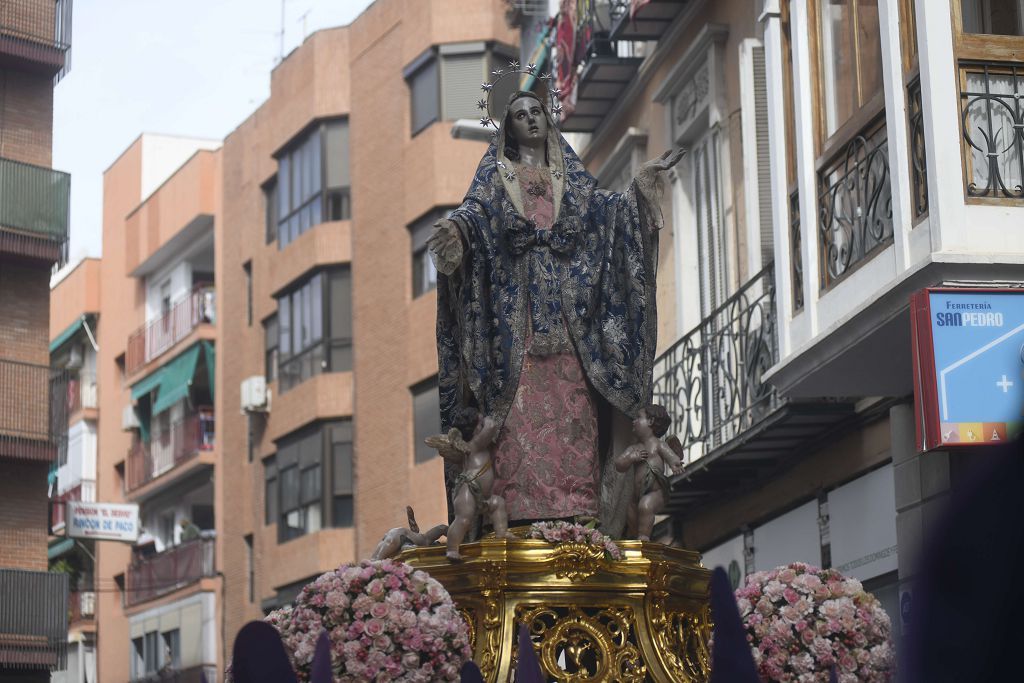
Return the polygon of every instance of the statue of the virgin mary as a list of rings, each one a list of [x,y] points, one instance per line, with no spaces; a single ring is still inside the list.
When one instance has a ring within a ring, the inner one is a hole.
[[[653,363],[657,338],[655,288],[658,236],[662,221],[655,190],[657,174],[675,165],[683,152],[670,152],[645,164],[625,193],[602,190],[557,129],[544,96],[523,90],[512,94],[501,115],[498,130],[481,161],[463,203],[437,225],[428,245],[438,271],[437,335],[442,426],[447,432],[462,407],[473,407],[502,425],[493,453],[494,493],[504,497],[510,521],[598,518],[605,533],[621,536],[627,508],[626,479],[611,466],[614,424],[627,425],[651,399]],[[457,472],[445,472],[449,486]]]

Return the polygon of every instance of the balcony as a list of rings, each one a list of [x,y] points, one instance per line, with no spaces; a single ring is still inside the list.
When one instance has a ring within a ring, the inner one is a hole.
[[[68,416],[73,416],[84,410],[96,410],[98,406],[98,395],[96,377],[94,372],[78,372],[71,375],[68,384]]]
[[[137,559],[129,566],[126,573],[125,602],[127,606],[136,605],[169,593],[196,582],[205,577],[212,577],[216,575],[214,559],[215,541],[211,538],[202,538],[187,541],[151,556]]]
[[[202,453],[212,451],[215,443],[215,424],[213,408],[201,408],[196,411],[173,423],[168,431],[153,436],[150,442],[138,441],[130,448],[127,458],[126,492],[133,491],[162,475],[182,465]]]
[[[613,40],[628,40],[635,41],[660,40],[671,24],[689,2],[689,0],[611,0],[612,4],[618,6],[613,12],[616,17],[612,25],[610,36]]]
[[[1024,64],[971,61],[960,61],[960,100],[964,157],[967,163],[965,175],[967,197],[973,199],[1024,200]]]
[[[83,480],[77,485],[51,499],[52,506],[52,528],[55,533],[63,529],[66,522],[66,502],[96,502],[96,483],[92,480]]]
[[[69,376],[67,370],[55,370],[47,366],[0,359],[0,456],[37,461],[64,463],[67,455],[67,434],[68,422],[67,401]]]
[[[0,66],[20,68],[55,77],[55,82],[61,79],[70,68],[70,51],[72,20],[72,0],[5,0],[0,6]]]
[[[61,266],[66,262],[69,231],[70,176],[66,173],[47,168],[8,159],[0,158],[0,250],[25,256],[58,262]]]
[[[16,669],[53,670],[65,668],[67,655],[68,581],[67,574],[9,569],[0,569],[0,669]]]
[[[778,360],[774,265],[769,265],[693,329],[655,360],[653,401],[664,406],[672,418],[670,433],[675,433],[686,470],[675,478],[668,511],[676,513],[756,482],[762,475],[782,465],[786,459],[798,455],[801,446],[821,436],[852,412],[851,405],[831,402],[797,402],[784,400],[762,377]]]
[[[83,623],[93,621],[95,617],[95,613],[96,593],[91,590],[83,590],[81,591],[72,591],[69,595],[69,626],[79,625]]]
[[[213,285],[201,284],[194,287],[191,292],[172,304],[169,310],[159,317],[143,325],[130,335],[128,340],[125,361],[125,368],[128,375],[136,374],[149,363],[189,336],[195,328],[204,323],[214,323],[215,291]]]

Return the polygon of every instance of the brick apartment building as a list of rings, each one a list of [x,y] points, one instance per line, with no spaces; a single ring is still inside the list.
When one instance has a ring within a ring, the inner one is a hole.
[[[47,480],[50,469],[66,457],[66,373],[50,370],[48,349],[49,315],[49,282],[52,268],[66,260],[70,177],[51,168],[53,88],[69,67],[71,0],[14,0],[0,4],[0,680],[49,681],[51,671],[64,668],[67,649],[68,578],[64,574],[48,573],[47,547],[48,525]]]
[[[475,116],[480,83],[517,54],[516,35],[505,23],[505,4],[497,0],[377,0],[350,25],[314,32],[271,73],[271,96],[221,143],[143,134],[105,171],[102,258],[76,266],[54,288],[50,336],[55,366],[80,355],[84,387],[94,366],[95,386],[78,462],[95,464],[58,481],[56,497],[89,480],[98,501],[138,503],[145,544],[95,543],[95,608],[98,681],[139,681],[173,672],[176,681],[219,680],[239,627],[292,600],[304,583],[340,563],[368,556],[386,529],[404,523],[406,503],[414,507],[421,522],[432,525],[446,516],[441,461],[416,443],[437,430],[434,276],[423,244],[430,225],[442,211],[460,202],[485,145],[479,141],[452,138],[453,121]]]

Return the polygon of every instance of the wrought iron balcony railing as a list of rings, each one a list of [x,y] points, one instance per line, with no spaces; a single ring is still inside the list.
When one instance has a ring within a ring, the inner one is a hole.
[[[61,264],[66,263],[69,231],[70,176],[66,173],[47,168],[8,159],[0,158],[0,249],[35,257],[51,259]]]
[[[46,670],[62,669],[66,666],[67,650],[68,596],[68,575],[61,573],[41,572],[12,569],[0,569],[0,659],[0,668]]]
[[[929,203],[927,178],[926,149],[924,134],[924,121],[920,78],[918,74],[907,86],[907,109],[910,150],[913,211],[914,219],[922,217],[928,213]]]
[[[0,359],[0,457],[8,457],[53,462],[64,464],[67,454],[68,402],[68,370],[54,370],[47,366]]]
[[[777,333],[775,307],[774,265],[770,263],[695,328],[663,353],[654,364],[654,402],[665,406],[673,420],[671,430],[681,441],[688,464],[727,444],[783,403],[773,388],[762,380],[762,376],[778,359]]]
[[[801,221],[799,201],[799,190],[794,190],[789,196],[790,220],[790,256],[792,287],[792,310],[796,312],[802,310],[804,303],[803,279]]]
[[[215,421],[213,408],[202,408],[173,423],[168,431],[158,434],[154,434],[149,442],[138,441],[130,448],[127,458],[127,469],[126,490],[131,491],[138,488],[159,476],[181,465],[204,451],[212,450],[215,442]]]
[[[966,175],[967,194],[971,197],[1014,199],[1024,199],[1024,63],[960,62],[960,91],[963,140],[967,164]]]
[[[55,73],[55,80],[62,78],[70,68],[70,51],[72,32],[72,0],[4,0],[0,5],[0,56],[35,65],[41,70]]]
[[[95,611],[96,593],[92,590],[87,590],[77,591],[70,592],[69,603],[69,623],[72,624],[84,621],[89,621],[95,618]]]
[[[128,340],[125,361],[126,373],[130,375],[139,371],[148,363],[161,355],[187,336],[201,323],[213,323],[215,318],[214,311],[214,287],[208,284],[195,285],[189,293],[171,305],[170,309],[163,315],[143,325],[130,335]]]
[[[137,559],[129,566],[126,574],[125,601],[128,606],[135,605],[174,591],[206,577],[211,577],[216,574],[214,559],[215,540],[211,538],[201,538],[184,542],[151,556]]]
[[[840,278],[870,258],[893,240],[892,202],[886,129],[883,125],[856,136],[848,143],[839,155],[818,173],[819,200],[820,288],[826,291]]]

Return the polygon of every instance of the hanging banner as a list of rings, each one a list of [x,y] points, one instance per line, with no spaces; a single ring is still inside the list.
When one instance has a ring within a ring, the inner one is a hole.
[[[1003,289],[934,288],[920,291],[912,295],[911,306],[917,444],[922,451],[944,446],[980,446],[1002,443],[1019,435],[1024,425],[1024,291]]]
[[[73,501],[67,502],[66,521],[66,532],[68,537],[121,541],[135,543],[139,535],[139,506],[135,504],[92,503]]]

